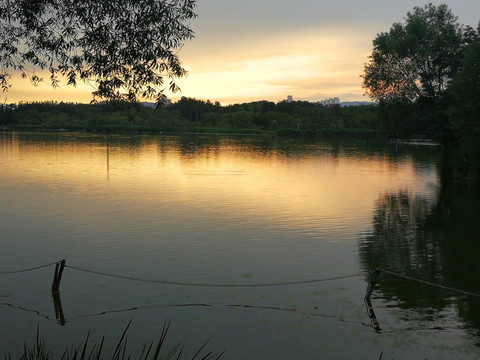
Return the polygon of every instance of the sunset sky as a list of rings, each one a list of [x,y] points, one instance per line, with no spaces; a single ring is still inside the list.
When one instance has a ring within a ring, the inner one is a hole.
[[[279,101],[291,95],[297,100],[317,101],[327,97],[339,96],[341,101],[369,100],[363,96],[360,75],[372,49],[372,41],[377,33],[388,30],[394,22],[401,22],[408,11],[424,4],[415,0],[385,0],[381,2],[370,0],[359,1],[353,0],[264,0],[199,0],[197,7],[198,18],[190,24],[197,36],[181,49],[179,55],[189,75],[178,82],[183,91],[174,95],[166,94],[174,100],[181,96],[219,101],[223,104],[261,100]],[[51,89],[48,84],[48,75],[45,83],[35,88],[26,80],[14,79],[13,88],[0,99],[9,103],[25,100],[51,100],[81,102],[90,102],[92,88],[85,85],[74,88],[63,85],[58,89]],[[437,5],[445,2],[459,19],[460,23],[476,27],[480,19],[480,1],[475,0],[430,1]]]

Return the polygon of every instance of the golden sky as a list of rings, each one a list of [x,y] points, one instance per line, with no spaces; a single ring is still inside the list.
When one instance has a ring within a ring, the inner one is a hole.
[[[423,4],[413,0],[388,0],[381,2],[370,0],[359,2],[352,0],[299,0],[294,2],[285,0],[268,1],[246,0],[240,2],[232,0],[198,0],[197,5],[198,17],[190,25],[197,35],[194,39],[186,43],[179,53],[184,66],[189,72],[187,77],[179,80],[181,93],[167,95],[175,100],[182,96],[214,101],[219,101],[223,104],[262,100],[279,101],[291,95],[297,100],[319,101],[327,97],[339,96],[341,101],[368,100],[363,94],[361,74],[372,48],[372,41],[377,33],[388,30],[394,22],[401,22],[408,11]],[[12,89],[1,97],[2,102],[50,100],[77,102],[90,102],[92,87],[81,84],[76,89],[63,84],[57,89],[50,88],[47,73],[44,83],[34,88],[28,81],[15,76]],[[459,18],[460,23],[476,26],[480,18],[480,1],[462,0],[433,1],[434,4],[446,3]]]

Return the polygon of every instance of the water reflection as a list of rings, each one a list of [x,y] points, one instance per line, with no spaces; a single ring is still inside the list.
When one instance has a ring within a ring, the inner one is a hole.
[[[373,231],[360,241],[360,259],[363,267],[369,270],[381,267],[397,273],[470,292],[480,294],[480,235],[478,231],[480,220],[480,195],[477,187],[460,184],[453,184],[445,180],[438,190],[438,196],[434,198],[403,191],[382,194],[377,200],[373,220]],[[390,301],[393,306],[416,311],[422,321],[441,321],[447,311],[456,311],[466,326],[480,331],[479,298],[461,294],[411,281],[383,273],[379,285],[381,297]]]
[[[357,141],[327,141],[250,137],[166,136],[125,136],[77,134],[22,134],[1,134],[0,141],[0,234],[0,265],[2,270],[25,268],[65,258],[69,264],[102,272],[148,279],[164,279],[179,283],[277,283],[353,274],[383,265],[377,260],[386,254],[397,262],[395,246],[402,247],[401,239],[392,233],[400,232],[409,236],[398,263],[412,265],[438,253],[415,243],[425,218],[433,215],[442,196],[434,150],[396,147],[388,144]],[[386,334],[398,324],[385,321],[385,307],[377,308],[373,297],[374,312],[383,331],[379,334],[371,329],[363,300],[366,282],[359,277],[323,283],[264,289],[200,289],[133,282],[73,272],[67,269],[62,285],[62,302],[51,299],[49,289],[52,272],[40,270],[18,278],[2,278],[1,296],[10,305],[0,306],[0,331],[10,346],[22,345],[25,335],[42,320],[41,314],[50,314],[49,319],[66,320],[68,327],[42,323],[56,343],[67,343],[87,332],[114,335],[134,316],[138,329],[133,340],[139,343],[155,339],[160,324],[168,316],[178,328],[178,340],[187,335],[200,340],[210,333],[220,347],[229,346],[229,359],[243,359],[258,353],[258,358],[290,359],[295,358],[350,358],[353,352],[363,358],[379,358],[378,342],[387,348],[396,344],[397,339]],[[372,227],[372,211],[376,206],[378,225],[362,243],[359,263],[357,235]],[[406,344],[396,352],[395,358],[407,358],[411,348]],[[396,296],[392,289],[390,305],[397,310]],[[437,340],[422,334],[422,341],[436,344]],[[8,331],[11,324],[15,324],[17,332]],[[206,303],[210,306],[183,306]],[[382,282],[379,289],[388,293]],[[391,194],[378,200],[380,194]]]

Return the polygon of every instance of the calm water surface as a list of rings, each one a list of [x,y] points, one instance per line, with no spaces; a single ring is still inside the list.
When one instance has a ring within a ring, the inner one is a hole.
[[[480,238],[477,231],[480,218],[480,198],[477,188],[449,184],[440,178],[436,148],[366,142],[306,141],[252,137],[156,136],[98,136],[83,134],[20,134],[4,133],[0,135],[0,273],[47,264],[64,258],[73,267],[136,278],[177,283],[238,285],[234,287],[187,286],[120,279],[90,273],[67,267],[63,276],[60,295],[65,324],[60,324],[50,292],[54,266],[20,274],[0,274],[0,351],[16,353],[34,339],[38,325],[48,344],[59,351],[68,344],[81,342],[89,330],[95,340],[106,334],[107,345],[113,346],[130,320],[129,343],[134,354],[146,342],[157,340],[165,319],[172,320],[168,344],[185,343],[188,354],[210,337],[209,349],[226,352],[224,359],[377,359],[382,351],[386,359],[474,359],[479,357],[480,303],[476,297],[460,294],[383,273],[371,299],[378,325],[369,316],[363,300],[369,272],[378,267],[409,276],[480,294]],[[240,286],[322,279],[346,275],[359,275],[343,279],[285,286],[245,287]]]

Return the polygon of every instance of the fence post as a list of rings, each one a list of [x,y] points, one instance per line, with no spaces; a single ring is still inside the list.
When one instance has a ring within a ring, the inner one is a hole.
[[[55,294],[59,292],[59,288],[64,269],[66,261],[67,260],[63,259],[61,261],[56,263],[54,277],[52,285],[52,294]]]
[[[379,276],[380,276],[381,271],[378,267],[376,270],[372,271],[372,272],[370,275],[370,281],[367,287],[365,298],[365,299],[369,300],[373,291]]]

